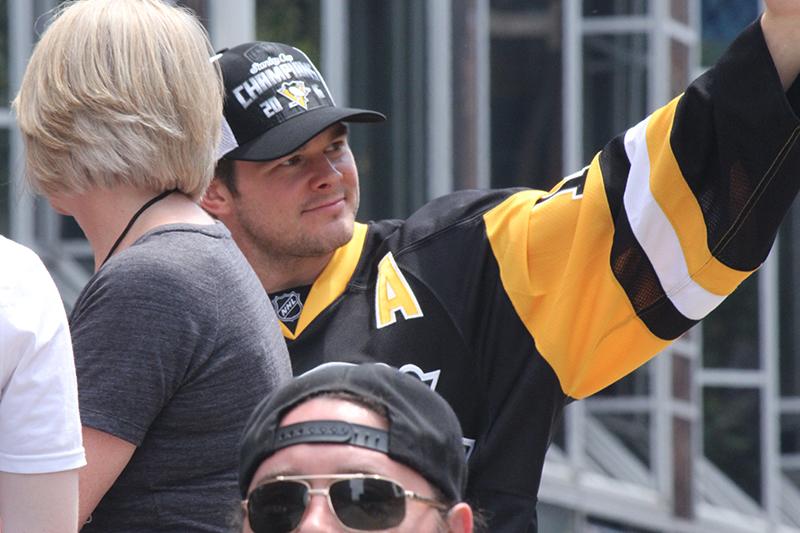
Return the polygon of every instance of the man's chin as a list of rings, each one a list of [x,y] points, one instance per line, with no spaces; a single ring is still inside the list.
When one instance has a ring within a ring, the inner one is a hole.
[[[334,221],[322,228],[322,232],[329,242],[339,242],[338,246],[341,246],[349,242],[352,237],[354,230],[354,217],[348,216],[349,217],[340,218]]]
[[[328,244],[332,246],[332,251],[349,243],[353,236],[354,226],[352,222],[350,224],[336,229],[338,230],[332,233],[327,241]]]
[[[317,233],[316,238],[312,239],[305,239],[305,245],[303,245],[302,255],[310,257],[317,257],[333,253],[339,248],[347,244],[352,239],[354,228],[353,223],[348,224],[344,224],[338,227],[332,227],[326,228],[324,232]]]

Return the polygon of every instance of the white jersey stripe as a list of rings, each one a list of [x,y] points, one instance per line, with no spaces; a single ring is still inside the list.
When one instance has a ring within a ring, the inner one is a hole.
[[[650,188],[650,162],[646,141],[647,118],[626,132],[624,143],[627,156],[630,162],[630,170],[624,195],[624,204],[633,233],[652,265],[665,292],[678,311],[688,318],[694,320],[702,319],[722,302],[725,297],[711,293],[699,285],[690,277],[686,260],[677,235],[669,220],[651,193]]]

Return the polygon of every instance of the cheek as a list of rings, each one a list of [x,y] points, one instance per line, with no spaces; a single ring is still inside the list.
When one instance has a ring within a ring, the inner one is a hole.
[[[423,531],[437,532],[446,530],[439,527],[441,523],[436,511],[429,508],[421,508],[416,504],[407,508],[407,514],[405,519],[398,530],[405,533],[409,533]]]
[[[266,187],[260,190],[258,194],[254,194],[248,197],[248,210],[252,216],[277,224],[291,216],[292,209],[299,204],[299,202],[291,189],[287,186],[286,188],[274,187]]]
[[[343,180],[347,187],[353,191],[354,191],[356,197],[358,196],[359,190],[359,180],[357,167],[353,164],[347,166],[339,169],[342,174]]]

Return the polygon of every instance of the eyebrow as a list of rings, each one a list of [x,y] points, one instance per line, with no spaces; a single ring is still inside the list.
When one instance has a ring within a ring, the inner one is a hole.
[[[332,131],[334,137],[338,137],[348,133],[349,131],[349,127],[346,123],[340,122],[336,124],[336,125]]]

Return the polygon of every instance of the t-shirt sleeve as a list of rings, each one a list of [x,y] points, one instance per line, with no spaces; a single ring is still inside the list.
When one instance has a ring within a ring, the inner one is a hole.
[[[139,446],[152,423],[190,372],[193,356],[207,350],[213,339],[203,338],[213,336],[216,320],[214,314],[216,298],[198,296],[198,287],[170,272],[168,267],[130,258],[126,261],[110,262],[92,279],[77,302],[71,318],[82,423],[86,426],[105,432]]]
[[[13,245],[17,250],[4,250],[3,260],[8,262],[2,272],[5,277],[0,283],[0,471],[23,474],[49,473],[74,469],[85,465],[77,400],[76,379],[69,331],[63,305],[54,283],[41,261],[29,250]]]

